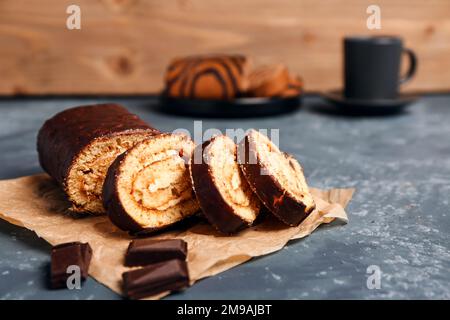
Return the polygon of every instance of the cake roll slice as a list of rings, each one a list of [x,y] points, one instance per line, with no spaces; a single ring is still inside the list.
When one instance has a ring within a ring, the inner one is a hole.
[[[181,220],[200,210],[192,188],[187,165],[195,145],[187,136],[176,134],[160,134],[139,143],[118,157],[109,168],[103,189],[103,204],[111,221],[121,229],[132,233],[145,232],[161,229]]]
[[[194,153],[196,156],[191,159],[190,166],[190,170],[193,187],[201,208],[204,214],[213,226],[214,226],[220,231],[227,234],[233,233],[246,226],[251,225],[258,215],[260,208],[260,202],[257,197],[250,188],[241,171],[237,162],[236,154],[237,148],[234,142],[228,136],[217,136],[197,147]]]
[[[268,65],[259,67],[250,73],[249,78],[249,82],[248,95],[255,97],[269,97],[280,96],[288,88],[290,80],[290,76],[288,70],[286,66],[282,64],[276,64],[272,65]]]
[[[72,108],[61,112],[46,121],[38,133],[37,148],[41,166],[49,175],[53,177],[65,192],[72,205],[72,210],[76,212],[87,212],[95,214],[105,213],[101,197],[103,184],[108,168],[117,156],[141,141],[159,132],[147,124],[137,116],[131,113],[122,106],[115,104],[100,104]]]
[[[175,59],[170,63],[166,73],[165,81],[166,85],[166,94],[171,97],[190,99],[223,99],[228,100],[238,96],[248,88],[248,76],[250,64],[250,60],[246,57],[241,55],[204,55],[202,56],[193,56]]]
[[[263,204],[277,217],[286,224],[292,226],[298,225],[302,221],[312,212],[315,207],[314,201],[309,189],[301,166],[292,156],[280,151],[276,145],[271,142],[269,138],[257,131],[251,130],[239,145],[238,150],[238,158],[243,174],[254,192],[255,192]]]

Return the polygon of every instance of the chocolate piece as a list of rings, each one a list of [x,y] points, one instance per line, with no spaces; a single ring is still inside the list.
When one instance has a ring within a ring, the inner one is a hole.
[[[178,134],[160,134],[138,144],[117,158],[109,168],[103,189],[103,201],[109,217],[114,224],[123,230],[134,233],[142,231],[158,230],[173,224],[198,211],[199,207],[193,192],[186,163],[190,157],[194,148],[194,143],[186,136]]]
[[[260,202],[257,197],[252,191],[242,174],[236,159],[236,146],[232,140],[226,136],[217,136],[197,147],[195,153],[203,156],[199,159],[191,158],[190,167],[191,178],[194,190],[204,214],[213,226],[223,233],[233,233],[246,226],[251,225],[259,213],[260,209]]]
[[[172,259],[176,259],[185,260],[187,255],[187,243],[180,239],[157,240],[149,239],[137,239],[130,242],[125,258],[125,266],[142,266]]]
[[[158,294],[163,292],[179,290],[189,285],[189,276],[186,262],[178,259],[174,259],[154,264],[138,269],[123,273],[123,289],[126,296],[132,299],[138,299]]]
[[[66,282],[68,278],[72,273],[68,272],[68,267],[74,265],[79,266],[81,279],[83,282],[88,276],[88,272],[92,254],[92,250],[88,243],[74,242],[57,245],[53,247],[51,253],[51,279],[50,283],[52,288],[66,288],[67,286]]]
[[[166,94],[171,97],[194,99],[231,99],[238,96],[248,88],[248,71],[250,63],[249,59],[241,55],[204,55],[202,56],[193,56],[175,59],[170,63],[166,73]]]
[[[257,194],[263,204],[277,217],[283,222],[292,226],[298,225],[302,221],[312,212],[315,207],[314,201],[310,193],[300,164],[291,156],[282,152],[264,135],[252,129],[238,146],[238,158],[243,173],[253,191]]]
[[[49,175],[53,177],[64,190],[72,204],[72,210],[78,212],[88,212],[96,214],[100,214],[105,212],[102,204],[101,195],[103,183],[108,167],[116,157],[137,143],[160,132],[151,127],[138,117],[119,105],[115,104],[102,104],[98,105],[82,106],[64,110],[45,122],[38,134],[37,147],[41,166]]]

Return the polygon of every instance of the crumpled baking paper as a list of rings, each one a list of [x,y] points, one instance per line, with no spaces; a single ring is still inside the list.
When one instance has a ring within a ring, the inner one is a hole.
[[[42,174],[10,180],[0,181],[0,218],[33,231],[52,245],[75,241],[88,242],[94,251],[89,274],[98,281],[118,293],[122,294],[121,285],[122,273],[130,269],[123,266],[125,252],[132,237],[114,226],[106,216],[76,216],[67,210],[69,205],[62,192],[48,175]],[[344,209],[352,197],[355,189],[339,189],[323,190],[310,188],[317,207],[298,227],[287,227],[267,213],[255,226],[244,230],[233,236],[226,236],[219,233],[202,218],[192,218],[167,230],[151,236],[156,239],[177,238],[185,240],[188,244],[188,267],[192,284],[200,279],[215,275],[247,261],[254,257],[268,254],[282,249],[289,240],[302,238],[312,233],[320,224],[329,223],[337,219],[344,223],[349,221]],[[165,293],[150,298],[157,299],[169,294]]]

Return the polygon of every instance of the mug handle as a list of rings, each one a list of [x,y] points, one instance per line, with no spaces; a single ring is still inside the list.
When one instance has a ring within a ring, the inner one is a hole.
[[[417,68],[417,58],[415,54],[412,50],[408,48],[404,48],[403,51],[404,54],[405,52],[408,56],[409,62],[409,68],[405,76],[399,80],[399,84],[403,84],[411,80],[415,73]]]

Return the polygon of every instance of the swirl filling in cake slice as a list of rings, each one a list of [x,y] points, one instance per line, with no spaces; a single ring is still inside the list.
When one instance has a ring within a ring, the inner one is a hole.
[[[217,136],[197,147],[194,153],[202,156],[191,158],[190,167],[191,176],[193,187],[200,205],[204,214],[213,226],[223,233],[233,233],[246,226],[251,225],[258,215],[260,208],[260,203],[257,197],[252,191],[244,178],[237,162],[236,153],[237,148],[234,142],[226,136]]]
[[[181,220],[199,210],[198,204],[192,189],[187,165],[195,145],[187,136],[175,134],[160,134],[140,143],[117,158],[109,169],[103,189],[103,202],[111,221],[121,229],[132,232],[149,231],[161,229]]]
[[[251,130],[239,145],[238,150],[238,158],[243,174],[254,192],[255,192],[263,204],[277,217],[283,222],[291,226],[297,225],[307,217],[315,208],[315,204],[312,195],[311,195],[301,166],[292,156],[280,151],[276,145],[272,143],[268,137],[255,130]]]

